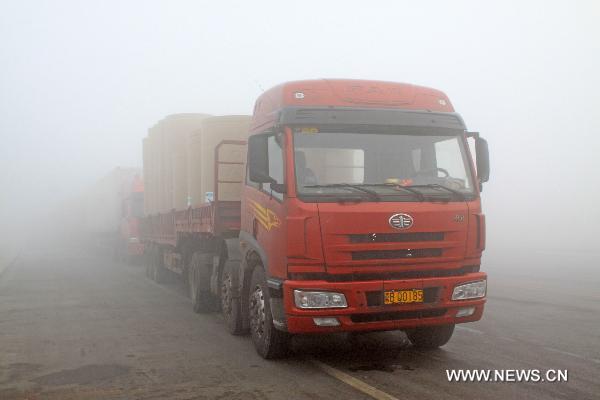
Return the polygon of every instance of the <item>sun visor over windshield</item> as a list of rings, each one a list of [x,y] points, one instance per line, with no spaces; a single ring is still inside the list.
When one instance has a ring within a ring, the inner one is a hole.
[[[466,128],[460,115],[456,113],[446,113],[422,111],[410,111],[394,109],[348,108],[313,108],[287,107],[280,110],[279,124],[284,125],[368,125],[393,126],[434,127],[440,128],[465,130]]]

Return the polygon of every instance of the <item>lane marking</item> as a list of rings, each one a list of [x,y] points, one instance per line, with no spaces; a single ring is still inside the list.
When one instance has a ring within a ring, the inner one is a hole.
[[[16,265],[19,260],[20,255],[19,254],[15,256],[11,261],[3,263],[4,264],[0,265],[0,276],[1,276],[5,273],[15,265]]]
[[[459,325],[457,325],[456,328],[457,329],[476,334],[484,334],[484,332],[476,329],[464,327]]]
[[[311,362],[318,368],[332,377],[341,381],[359,391],[377,400],[399,400],[399,399],[368,384],[348,374],[326,364],[316,360],[312,359]]]
[[[574,353],[566,351],[565,351],[551,347],[544,346],[545,349],[549,351],[564,355],[566,355],[583,360],[588,361],[590,361],[594,363],[600,364],[600,360],[598,359],[588,358],[584,356]]]
[[[553,347],[543,346],[543,348],[549,351],[587,361],[598,364],[600,364],[600,359],[590,358],[574,353],[554,348]],[[456,325],[456,329],[462,330],[476,334],[480,335],[485,333],[482,331],[475,329]],[[518,342],[515,339],[507,337],[502,336],[496,338],[510,342]]]
[[[586,358],[575,353],[570,352],[550,347],[543,347],[546,349],[550,351],[565,355],[568,355],[577,358],[584,359]]]
[[[517,342],[517,340],[515,339],[503,336],[501,336],[497,338],[503,340],[510,342]]]

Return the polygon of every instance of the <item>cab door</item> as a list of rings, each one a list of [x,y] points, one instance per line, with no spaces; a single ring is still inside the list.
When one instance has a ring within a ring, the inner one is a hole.
[[[286,250],[286,227],[284,194],[286,186],[285,177],[285,135],[281,133],[266,133],[249,137],[248,147],[248,164],[246,182],[242,199],[242,240],[245,236],[248,242],[253,242],[266,263],[266,272],[268,277],[285,278],[287,269]]]

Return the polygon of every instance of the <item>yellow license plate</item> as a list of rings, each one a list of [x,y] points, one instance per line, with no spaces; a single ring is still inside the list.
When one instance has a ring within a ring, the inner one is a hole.
[[[424,294],[422,289],[413,289],[409,290],[393,290],[384,292],[384,304],[395,304],[418,303],[422,303],[424,300]]]

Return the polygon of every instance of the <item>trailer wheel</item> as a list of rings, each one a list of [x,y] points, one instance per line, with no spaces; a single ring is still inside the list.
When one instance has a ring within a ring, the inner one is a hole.
[[[145,268],[145,274],[147,278],[151,279],[152,275],[152,250],[149,246],[145,251],[143,256],[143,260]]]
[[[162,253],[159,248],[155,248],[152,253],[152,262],[151,264],[152,278],[155,282],[160,284],[166,282],[166,277],[167,271],[164,266],[164,262]]]
[[[287,332],[281,331],[276,329],[273,323],[273,318],[270,307],[270,297],[265,275],[264,271],[259,265],[253,270],[249,296],[249,318],[251,335],[256,349],[259,355],[266,359],[274,359],[284,357],[287,353],[290,336]]]
[[[424,349],[434,349],[445,345],[451,338],[454,330],[455,324],[447,325],[425,327],[417,328],[406,332],[409,339],[414,346]]]
[[[244,333],[242,318],[241,305],[239,289],[239,278],[236,267],[238,265],[230,261],[226,261],[221,275],[220,286],[220,296],[221,310],[227,325],[229,332],[234,335],[239,335]]]
[[[188,282],[190,297],[192,300],[194,313],[208,313],[216,310],[218,304],[216,299],[210,291],[210,272],[209,267],[212,266],[212,255],[197,252],[193,254],[188,271]]]

